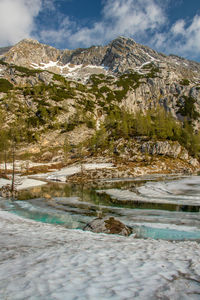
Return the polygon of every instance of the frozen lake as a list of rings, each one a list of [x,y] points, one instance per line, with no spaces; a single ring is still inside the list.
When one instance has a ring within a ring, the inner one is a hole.
[[[61,300],[65,299],[76,300],[129,300],[182,299],[198,300],[200,295],[200,242],[199,185],[200,177],[169,178],[156,176],[123,181],[117,180],[93,186],[83,186],[59,184],[49,184],[20,192],[19,199],[15,201],[1,199],[0,222],[0,299],[17,300]],[[87,222],[99,215],[112,215],[133,227],[139,238],[114,235],[96,234],[79,230],[83,228]]]
[[[19,199],[14,201],[8,200],[1,200],[1,208],[7,210],[23,217],[46,223],[58,224],[71,229],[82,229],[90,221],[99,215],[104,216],[114,216],[133,228],[138,238],[148,238],[170,240],[200,240],[200,176],[189,176],[185,177],[167,176],[158,176],[149,176],[124,180],[119,179],[101,182],[97,185],[71,185],[55,183],[51,183],[46,185],[26,190],[20,192]]]

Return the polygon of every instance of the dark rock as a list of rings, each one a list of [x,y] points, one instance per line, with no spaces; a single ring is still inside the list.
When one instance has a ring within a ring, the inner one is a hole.
[[[119,235],[128,236],[132,233],[132,229],[113,217],[108,217],[104,218],[97,218],[92,221],[85,226],[83,230],[86,231],[91,231],[97,233],[117,234]]]

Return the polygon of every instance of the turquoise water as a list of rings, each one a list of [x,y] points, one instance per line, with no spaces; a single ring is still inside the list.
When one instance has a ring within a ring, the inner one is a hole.
[[[190,231],[192,232],[178,230],[172,229],[168,229],[154,228],[145,226],[141,226],[138,231],[139,231],[138,236],[144,238],[150,238],[158,240],[158,239],[165,240],[177,241],[190,240],[200,240],[200,231]]]
[[[146,190],[155,197],[162,199],[166,197],[163,193],[167,187],[167,192],[173,199],[177,199],[177,205],[168,204],[142,203],[131,201],[120,202],[119,199],[114,199],[105,194],[99,194],[95,191],[103,186],[88,186],[64,185],[55,183],[21,192],[18,200],[1,200],[1,207],[20,216],[44,223],[56,224],[73,229],[83,229],[86,224],[98,216],[114,216],[126,224],[132,227],[138,238],[148,238],[170,240],[200,240],[200,215],[199,211],[200,205],[200,178],[195,177],[194,180],[189,182],[189,189],[187,189],[187,182],[180,179],[170,181],[146,180],[139,180],[131,182],[110,183],[103,187],[104,189],[116,187],[125,190],[131,190],[140,191],[140,197],[147,197],[145,194]],[[185,205],[179,205],[180,195],[184,195]],[[52,197],[50,200],[44,197],[47,194]],[[191,205],[194,198],[197,204]],[[176,193],[172,192],[175,185]],[[157,189],[159,185],[161,192]],[[187,196],[189,200],[187,204]]]

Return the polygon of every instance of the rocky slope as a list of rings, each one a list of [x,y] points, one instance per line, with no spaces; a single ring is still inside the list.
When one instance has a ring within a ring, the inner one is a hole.
[[[46,69],[52,71],[53,67],[56,72],[67,76],[71,73],[73,68],[74,75],[78,80],[78,70],[83,69],[87,66],[91,68],[94,67],[107,70],[115,74],[128,72],[130,69],[133,70],[144,73],[143,67],[151,62],[153,62],[155,66],[161,68],[162,70],[173,71],[180,77],[185,76],[195,80],[199,80],[200,64],[192,61],[189,61],[174,55],[168,56],[157,52],[148,47],[136,43],[133,39],[129,39],[124,37],[119,37],[105,46],[93,46],[89,48],[81,48],[73,50],[59,50],[47,45],[42,44],[35,40],[29,39],[23,40],[16,45],[8,49],[2,48],[3,52],[2,59],[8,63],[13,63],[19,66],[23,66],[31,68],[36,68]],[[87,73],[86,71],[82,73]]]
[[[27,151],[38,152],[42,149],[63,147],[67,141],[67,147],[73,157],[73,151],[80,153],[79,144],[85,141],[89,141],[95,134],[98,139],[98,132],[104,124],[106,133],[101,136],[107,136],[109,147],[121,157],[126,160],[134,157],[133,144],[125,154],[122,150],[127,141],[122,139],[124,144],[118,147],[120,143],[110,130],[118,130],[119,134],[118,138],[126,136],[125,131],[126,124],[121,135],[122,129],[118,128],[126,114],[135,114],[139,111],[148,111],[160,106],[164,108],[166,112],[170,112],[175,119],[180,121],[187,120],[197,132],[200,126],[200,63],[186,60],[175,55],[167,56],[157,52],[130,39],[119,37],[105,46],[93,46],[87,49],[59,50],[30,39],[23,40],[13,47],[0,49],[1,58],[0,63],[0,109],[4,119],[3,127],[9,127],[14,123],[18,122],[26,136],[24,140],[32,146],[26,146]],[[161,123],[157,124],[157,130],[145,141],[138,142],[137,135],[147,134],[139,132],[135,124],[137,117],[131,126],[129,123],[129,138],[133,138],[137,157],[140,152],[145,162],[145,155],[156,156],[162,155],[187,161],[193,166],[198,166],[197,161],[192,161],[190,154],[178,144],[172,145],[177,138],[176,136],[165,136],[172,142],[158,141],[159,134],[155,135],[160,129]],[[151,124],[155,122],[155,116],[151,114]],[[115,124],[109,121],[115,117]],[[105,139],[100,137],[101,142]],[[73,145],[77,147],[75,151]],[[177,141],[182,142],[181,138]]]
[[[119,37],[106,46],[94,46],[87,49],[65,50],[58,50],[52,47],[41,44],[37,41],[28,39],[23,40],[13,47],[2,56],[2,60],[7,63],[29,68],[49,71],[60,74],[69,79],[88,83],[89,79],[92,74],[102,74],[106,76],[112,75],[114,79],[123,74],[137,73],[140,77],[139,82],[134,88],[130,85],[128,90],[123,100],[123,105],[127,107],[130,111],[134,111],[138,107],[142,109],[154,105],[157,101],[175,116],[181,118],[186,112],[181,114],[188,101],[192,103],[196,111],[199,112],[200,96],[200,64],[196,62],[186,60],[175,55],[167,56],[157,52],[145,46],[138,44],[133,40],[122,37]],[[24,83],[23,80],[15,79],[17,73],[4,74],[1,67],[0,74],[1,78],[5,75],[8,79],[17,84]],[[47,81],[49,84],[50,76],[39,73],[40,79],[46,81],[45,76],[48,77]],[[36,84],[35,79],[27,79],[32,85]],[[8,75],[11,75],[10,79]]]

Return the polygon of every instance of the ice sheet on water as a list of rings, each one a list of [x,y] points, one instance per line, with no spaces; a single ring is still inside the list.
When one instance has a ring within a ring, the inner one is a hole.
[[[178,180],[158,182],[149,183],[149,182],[142,186],[138,188],[138,191],[143,195],[148,196],[173,195],[177,196],[181,195],[183,197],[185,193],[186,192],[190,190],[192,185],[192,193],[196,192],[197,197],[200,198],[200,176],[191,176],[189,177],[183,178]],[[190,195],[189,191],[188,193],[185,197],[191,196]]]
[[[98,193],[103,193],[107,194],[112,198],[116,199],[123,202],[127,201],[147,203],[168,204],[181,205],[185,205],[200,206],[200,197],[196,196],[174,196],[176,195],[169,196],[167,192],[164,196],[160,191],[160,195],[159,193],[160,189],[154,189],[153,184],[148,184],[150,185],[146,185],[144,189],[142,188],[138,191],[142,192],[140,196],[136,193],[128,190],[114,189],[97,190]],[[148,187],[150,189],[150,193],[146,196]]]
[[[143,185],[136,188],[136,192],[131,191],[127,189],[108,189],[96,191],[99,193],[106,193],[111,197],[117,199],[121,201],[137,201],[145,203],[153,203],[181,205],[200,206],[200,176],[193,176],[185,178],[178,180],[174,180],[154,182],[147,182]]]

